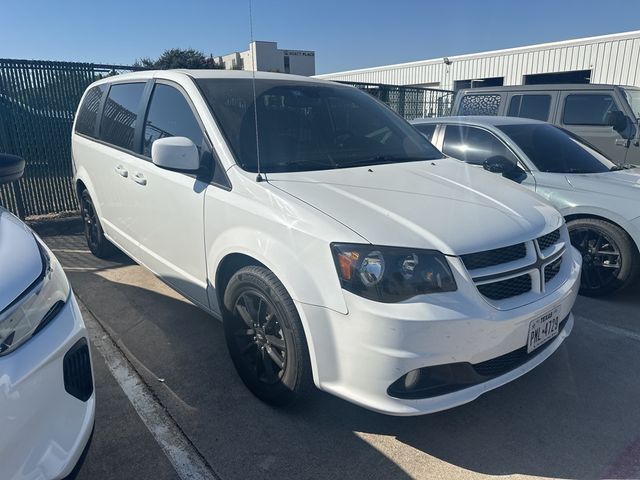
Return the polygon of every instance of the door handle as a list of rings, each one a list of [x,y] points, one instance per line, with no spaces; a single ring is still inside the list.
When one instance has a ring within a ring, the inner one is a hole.
[[[627,139],[617,139],[616,138],[615,143],[616,146],[629,147],[630,141]]]
[[[119,165],[115,167],[115,171],[120,175],[125,178],[128,177],[128,171],[121,165]]]
[[[147,184],[147,180],[146,179],[142,173],[137,173],[132,176],[132,178],[133,180],[140,185],[144,185],[143,186]]]

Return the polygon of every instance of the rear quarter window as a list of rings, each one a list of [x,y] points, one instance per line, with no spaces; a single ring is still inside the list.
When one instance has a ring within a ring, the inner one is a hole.
[[[138,112],[143,91],[145,87],[145,83],[127,83],[125,84],[115,84],[111,86],[103,111],[100,128],[100,139],[113,145],[130,150],[134,150],[134,135],[138,117]]]
[[[531,95],[514,95],[511,99],[507,115],[508,116],[527,118],[543,121],[547,121],[549,117],[550,106],[551,102],[551,95],[545,95],[533,94]]]
[[[107,87],[108,86],[103,84],[90,88],[84,98],[82,104],[78,112],[75,127],[75,132],[94,137],[96,136],[95,128],[97,123],[97,119],[99,107]]]
[[[501,94],[470,94],[464,96],[461,100],[457,115],[488,115],[493,116],[498,115],[498,113],[501,101]]]

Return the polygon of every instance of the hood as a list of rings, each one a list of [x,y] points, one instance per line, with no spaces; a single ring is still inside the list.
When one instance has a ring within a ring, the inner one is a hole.
[[[43,268],[40,252],[33,234],[29,228],[21,221],[0,206],[0,311],[4,310],[7,306],[30,286],[38,277],[41,273]]]
[[[558,228],[563,222],[561,215],[551,206],[539,197],[513,182],[496,175],[452,159],[438,160],[299,173],[269,174],[268,181],[274,186],[306,202],[347,226],[372,244],[434,249],[450,255],[458,255],[502,247],[529,240]]]
[[[570,174],[566,175],[567,181],[577,190],[602,193],[611,196],[634,200],[640,200],[640,168],[634,169],[606,172],[595,174]]]

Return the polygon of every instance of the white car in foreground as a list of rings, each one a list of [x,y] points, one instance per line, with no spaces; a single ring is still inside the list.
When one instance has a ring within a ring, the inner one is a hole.
[[[95,403],[91,362],[86,329],[66,276],[56,258],[38,237],[21,221],[0,206],[0,477],[7,480],[64,478],[73,470],[90,438],[94,423]],[[14,156],[0,155],[0,183],[16,180],[21,174],[25,162]]]
[[[114,244],[206,311],[222,319],[230,355],[242,379],[253,393],[270,404],[285,405],[297,399],[314,383],[319,388],[367,408],[389,414],[412,416],[458,406],[527,372],[553,354],[574,326],[571,311],[579,287],[580,257],[570,244],[563,218],[554,208],[522,187],[444,156],[409,124],[367,94],[350,87],[309,78],[275,74],[239,72],[197,70],[144,72],[111,77],[92,84],[81,101],[72,136],[72,148],[88,246],[98,256],[108,255]]]

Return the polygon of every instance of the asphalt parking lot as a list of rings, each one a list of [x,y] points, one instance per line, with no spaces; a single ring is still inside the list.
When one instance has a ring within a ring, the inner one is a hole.
[[[480,478],[494,474],[514,478],[640,478],[640,284],[613,298],[589,299],[580,297],[575,309],[576,325],[572,335],[548,361],[527,375],[464,406],[441,413],[411,418],[394,418],[373,413],[319,392],[307,403],[290,412],[275,410],[256,400],[240,382],[227,355],[221,325],[123,255],[109,261],[98,260],[88,252],[82,236],[73,232],[43,237],[65,267],[89,324],[96,322],[124,354],[160,406],[211,471],[212,478],[232,479],[293,478]],[[97,401],[96,428],[91,446],[76,476],[80,479],[167,479],[180,477],[108,367],[110,360],[94,347]]]

